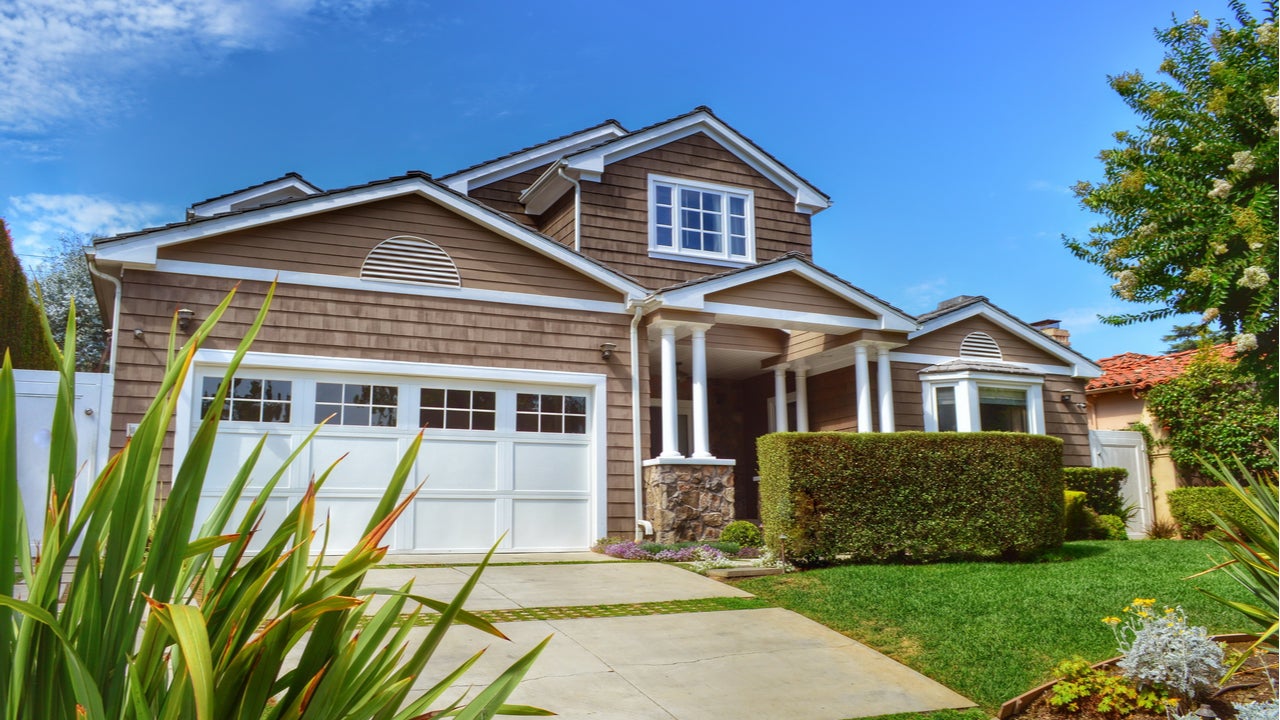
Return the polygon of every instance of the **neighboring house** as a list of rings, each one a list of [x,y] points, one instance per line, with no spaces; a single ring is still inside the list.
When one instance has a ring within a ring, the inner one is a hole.
[[[1146,406],[1146,394],[1153,386],[1179,376],[1201,351],[1196,349],[1161,355],[1127,353],[1098,360],[1104,374],[1089,381],[1086,390],[1089,428],[1095,430],[1129,430],[1136,424],[1144,425],[1157,443],[1148,449],[1151,462],[1151,476],[1155,498],[1156,517],[1170,518],[1166,493],[1179,486],[1178,473],[1166,447],[1159,443],[1165,439],[1162,423],[1149,412]],[[1233,358],[1233,347],[1227,343],[1213,348],[1224,359]]]
[[[662,538],[713,536],[732,518],[757,518],[755,438],[773,430],[1012,430],[1061,436],[1067,465],[1089,465],[1086,415],[1071,402],[1100,371],[1096,364],[980,297],[963,297],[917,319],[813,263],[810,217],[830,206],[828,196],[704,108],[633,132],[612,121],[434,179],[421,172],[324,191],[293,174],[194,205],[187,221],[98,240],[93,259],[102,306],[114,319],[116,390],[113,445],[119,447],[159,383],[171,318],[180,309],[200,320],[237,284],[236,302],[194,360],[193,376],[182,391],[172,449],[180,458],[238,339],[274,278],[280,282],[267,324],[236,376],[206,491],[210,504],[264,432],[263,478],[325,417],[333,417],[285,476],[270,511],[277,516],[304,492],[307,480],[347,453],[320,495],[318,517],[329,516],[332,548],[353,544],[388,475],[420,427],[426,436],[415,473],[427,483],[390,541],[397,552],[486,549],[504,531],[503,549],[583,549],[604,534],[629,535],[639,527]]]

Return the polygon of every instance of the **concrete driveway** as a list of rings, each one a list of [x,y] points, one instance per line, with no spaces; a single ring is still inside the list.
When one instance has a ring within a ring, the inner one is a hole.
[[[549,634],[552,640],[510,701],[545,708],[566,719],[687,720],[752,717],[828,720],[973,706],[972,702],[924,676],[824,626],[781,608],[512,622],[497,625],[512,641],[507,643],[466,627],[453,627],[416,688],[424,691],[481,648],[489,649],[465,678],[482,686]],[[488,567],[467,606],[473,610],[561,607],[751,596],[740,590],[673,566],[656,563],[593,562]],[[396,586],[413,577],[415,591],[448,601],[473,570],[473,566],[383,569],[370,573],[367,586]],[[520,556],[504,556],[496,561],[509,562]],[[438,556],[417,563],[445,560]]]

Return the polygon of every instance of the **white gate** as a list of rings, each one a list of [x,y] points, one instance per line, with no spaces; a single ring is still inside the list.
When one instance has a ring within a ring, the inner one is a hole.
[[[16,370],[14,374],[16,391],[18,476],[33,552],[42,537],[48,479],[47,475],[52,424],[59,380],[58,372],[52,371]],[[76,373],[75,424],[77,435],[77,465],[79,470],[76,481],[72,512],[77,511],[93,480],[104,466],[109,454],[113,377],[107,374],[91,373]]]
[[[1135,508],[1135,513],[1128,523],[1128,533],[1131,538],[1145,537],[1146,530],[1154,519],[1154,509],[1147,449],[1143,435],[1135,431],[1116,431],[1090,430],[1089,434],[1093,467],[1121,467],[1129,472],[1121,490],[1122,501]]]

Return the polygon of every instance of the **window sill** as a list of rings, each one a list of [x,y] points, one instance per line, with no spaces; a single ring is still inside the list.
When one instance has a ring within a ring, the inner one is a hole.
[[[755,264],[755,261],[717,259],[683,254],[676,252],[650,249],[649,254],[650,258],[701,264],[723,267],[738,268],[747,267]]]

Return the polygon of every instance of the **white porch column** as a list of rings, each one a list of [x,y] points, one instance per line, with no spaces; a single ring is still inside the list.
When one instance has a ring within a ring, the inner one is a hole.
[[[661,378],[662,449],[659,458],[676,458],[683,457],[679,451],[678,442],[678,410],[676,360],[676,339],[674,326],[663,326],[661,330]]]
[[[888,347],[881,346],[877,347],[877,380],[879,399],[880,432],[894,432],[895,428],[893,400],[893,393],[889,352]]]
[[[706,367],[706,327],[693,327],[691,340],[692,348],[692,422],[693,443],[692,458],[712,458],[709,448],[708,405]]]
[[[860,344],[854,346],[855,358],[855,379],[857,410],[857,432],[869,432],[873,431],[872,422],[872,405],[870,391],[867,346]]]
[[[775,432],[788,432],[787,402],[786,395],[786,373],[788,366],[784,364],[776,367],[774,371],[775,393],[774,413],[775,417]]]
[[[798,366],[794,369],[795,377],[795,391],[797,403],[797,425],[796,430],[799,432],[809,432],[808,404],[807,403],[807,368],[803,366]]]

